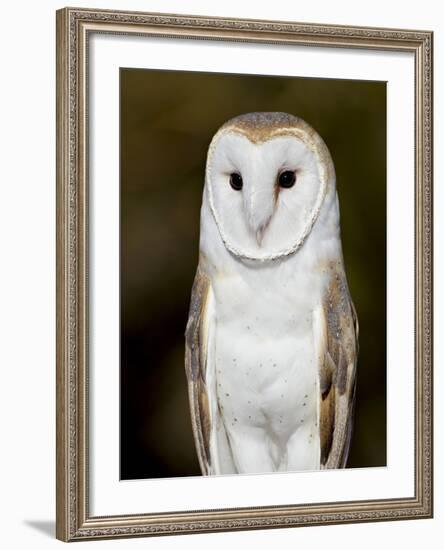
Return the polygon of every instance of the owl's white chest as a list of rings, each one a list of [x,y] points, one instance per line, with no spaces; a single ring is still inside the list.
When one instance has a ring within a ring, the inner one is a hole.
[[[273,270],[216,276],[212,283],[215,293],[217,317],[217,327],[215,335],[215,374],[216,388],[220,409],[228,433],[235,447],[236,443],[252,437],[251,450],[267,441],[273,469],[279,470],[294,469],[316,469],[319,465],[318,393],[318,377],[313,338],[313,310],[321,292],[322,280],[316,274],[308,275],[303,270],[277,269]],[[297,456],[289,456],[289,449],[299,446],[304,451]]]

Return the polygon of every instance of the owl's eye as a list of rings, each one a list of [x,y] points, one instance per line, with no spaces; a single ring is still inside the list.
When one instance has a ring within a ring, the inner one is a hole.
[[[280,187],[285,188],[291,188],[295,183],[296,179],[296,175],[294,171],[292,171],[286,170],[288,171],[284,171],[279,175],[278,182]]]
[[[233,189],[238,191],[242,189],[243,185],[243,181],[241,175],[238,173],[234,173],[230,174],[230,184]]]

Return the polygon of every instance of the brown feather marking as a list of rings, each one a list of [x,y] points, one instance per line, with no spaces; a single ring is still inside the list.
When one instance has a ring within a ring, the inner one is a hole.
[[[324,359],[320,369],[320,390],[323,398],[327,395],[330,390],[331,386],[333,382],[332,378],[335,370],[335,366],[330,355],[327,350],[324,355]]]
[[[345,392],[347,381],[347,364],[345,354],[341,346],[339,349],[339,355],[337,367],[335,380],[335,384],[338,389],[339,393],[342,394]]]
[[[321,463],[325,464],[329,455],[333,441],[335,414],[335,391],[334,386],[330,385],[330,389],[321,400],[320,411],[320,437],[321,459]]]
[[[205,352],[207,343],[203,341],[202,329],[203,323],[203,317],[205,313],[210,285],[209,280],[202,267],[205,259],[201,257],[198,269],[194,280],[191,297],[188,321],[185,334],[186,351],[185,356],[185,367],[188,380],[191,417],[195,443],[200,465],[203,475],[208,475],[211,462],[209,447],[211,427],[211,416],[209,402],[205,380]]]
[[[204,384],[203,380],[199,380],[199,397],[198,395],[200,420],[203,438],[203,442],[208,463],[210,463],[210,451],[209,446],[210,440],[211,424],[211,420],[209,404],[208,396],[205,384]]]
[[[348,289],[343,266],[341,261],[332,261],[326,266],[329,272],[330,281],[323,304],[327,332],[326,339],[326,349],[323,362],[320,366],[320,390],[321,394],[320,417],[321,465],[326,468],[332,468],[345,467],[350,443],[352,424],[355,383],[355,370],[357,355],[357,344],[358,324],[356,314]]]
[[[209,278],[198,268],[193,284],[189,312],[189,316],[185,334],[186,343],[191,351],[191,364],[187,370],[187,373],[194,381],[198,376],[202,367],[199,355],[200,334],[200,324],[202,312],[205,307],[209,284]]]

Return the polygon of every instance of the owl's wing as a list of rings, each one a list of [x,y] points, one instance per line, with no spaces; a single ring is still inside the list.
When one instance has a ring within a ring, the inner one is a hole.
[[[329,285],[323,302],[316,313],[318,357],[319,367],[319,421],[321,456],[321,469],[344,468],[348,458],[353,422],[356,382],[356,368],[358,352],[358,340],[359,330],[356,312],[349,293],[342,265],[338,264],[331,269]]]
[[[206,372],[211,344],[211,333],[214,328],[213,316],[214,305],[210,280],[204,270],[201,261],[193,283],[189,315],[185,336],[186,345],[185,356],[185,364],[188,386],[192,425],[199,462],[203,475],[209,475],[211,463],[210,450],[211,424],[211,407]]]

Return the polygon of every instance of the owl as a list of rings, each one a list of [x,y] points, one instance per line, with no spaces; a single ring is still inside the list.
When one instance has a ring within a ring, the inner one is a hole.
[[[314,129],[302,119],[286,113],[261,112],[240,115],[226,122],[213,137],[208,150],[200,223],[199,261],[193,285],[187,326],[185,360],[193,432],[202,475],[314,470],[345,467],[349,450],[353,421],[358,343],[358,321],[347,284],[341,243],[339,213],[334,165],[326,145]]]

